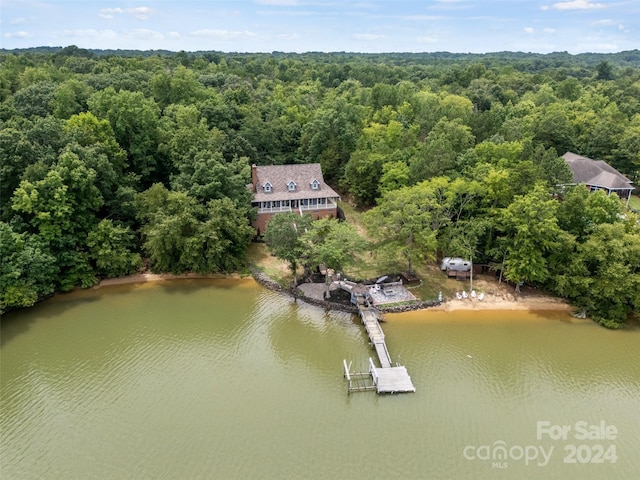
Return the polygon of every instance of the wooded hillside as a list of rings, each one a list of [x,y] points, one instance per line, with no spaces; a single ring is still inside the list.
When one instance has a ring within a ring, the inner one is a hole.
[[[245,250],[252,238],[249,183],[250,165],[320,162],[327,182],[361,207],[373,207],[365,217],[381,250],[409,261],[431,261],[439,253],[464,256],[500,268],[508,280],[543,286],[575,303],[600,322],[615,328],[640,307],[640,233],[637,217],[614,197],[560,186],[572,181],[561,155],[568,151],[606,161],[637,183],[640,166],[640,51],[572,56],[564,52],[545,55],[504,52],[484,55],[434,54],[252,54],[90,51],[72,47],[0,52],[0,303],[0,310],[29,305],[52,292],[93,285],[100,278],[125,275],[139,269],[144,257],[155,271],[228,272],[243,268]]]

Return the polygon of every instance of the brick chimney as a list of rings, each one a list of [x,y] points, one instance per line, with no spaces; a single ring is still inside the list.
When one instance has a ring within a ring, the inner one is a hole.
[[[253,185],[253,189],[255,193],[257,190],[257,184],[258,180],[257,175],[257,166],[254,164],[252,164],[251,169],[251,181]]]

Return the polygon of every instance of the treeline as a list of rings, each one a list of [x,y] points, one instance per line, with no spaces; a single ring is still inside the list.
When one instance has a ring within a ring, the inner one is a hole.
[[[369,216],[373,232],[401,232],[410,223],[421,224],[405,238],[387,237],[381,248],[415,261],[433,257],[436,251],[469,256],[500,266],[509,280],[541,284],[579,304],[595,317],[615,326],[640,304],[638,231],[634,216],[611,198],[585,195],[583,190],[560,192],[556,187],[571,178],[560,156],[568,150],[605,161],[635,180],[640,163],[640,52],[599,55],[497,53],[484,55],[428,54],[226,54],[218,52],[97,52],[71,47],[41,51],[0,52],[0,246],[3,258],[0,274],[0,310],[28,305],[55,291],[94,284],[99,278],[123,275],[137,270],[145,259],[157,271],[225,272],[242,268],[246,248],[252,237],[249,183],[251,164],[321,162],[326,180],[359,205],[374,208]]]

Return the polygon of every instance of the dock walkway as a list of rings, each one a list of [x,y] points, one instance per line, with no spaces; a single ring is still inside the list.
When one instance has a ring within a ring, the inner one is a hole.
[[[380,314],[377,310],[372,307],[359,305],[359,311],[361,318],[369,337],[370,343],[376,351],[380,364],[382,368],[390,368],[392,365],[391,357],[386,346],[384,333],[381,327],[378,319]]]
[[[369,373],[374,386],[365,387],[361,385],[353,387],[352,378],[361,378],[367,374],[350,372],[346,360],[344,361],[345,375],[349,383],[349,392],[376,389],[377,393],[392,393],[415,392],[415,388],[405,367],[400,365],[393,366],[389,352],[386,345],[384,333],[380,325],[381,313],[371,306],[359,303],[358,307],[360,316],[369,337],[370,342],[378,357],[380,367],[376,367],[373,360],[369,358]]]

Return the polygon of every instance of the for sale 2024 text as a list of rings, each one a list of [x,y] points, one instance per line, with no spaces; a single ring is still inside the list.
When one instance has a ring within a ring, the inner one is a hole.
[[[597,424],[591,424],[585,421],[579,421],[572,425],[553,424],[548,421],[538,421],[536,430],[537,440],[549,439],[557,441],[575,441],[588,443],[569,443],[564,446],[565,455],[563,461],[565,463],[617,463],[617,454],[615,444],[592,443],[588,441],[610,442],[616,440],[618,435],[618,428],[613,425],[608,425],[605,421],[601,421]]]

